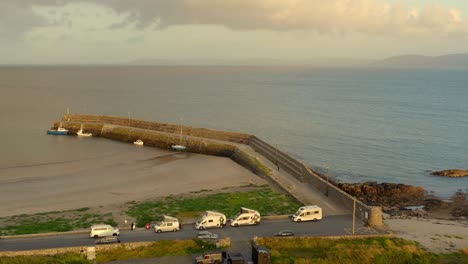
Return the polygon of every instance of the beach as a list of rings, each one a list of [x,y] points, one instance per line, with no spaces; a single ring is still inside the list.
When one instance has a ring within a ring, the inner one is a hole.
[[[138,201],[188,193],[203,190],[215,190],[246,185],[261,185],[267,183],[246,169],[240,166],[229,159],[196,154],[174,152],[151,148],[143,149],[139,147],[126,144],[123,152],[110,155],[103,155],[75,160],[63,160],[59,162],[5,168],[1,168],[0,191],[0,217],[24,214],[31,214],[52,211],[58,211],[89,207],[99,207],[104,208],[122,204],[132,201]]]

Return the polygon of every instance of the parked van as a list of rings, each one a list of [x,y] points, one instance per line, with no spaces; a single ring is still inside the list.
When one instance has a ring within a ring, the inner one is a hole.
[[[312,205],[310,206],[303,206],[298,209],[296,213],[291,216],[291,219],[295,222],[308,221],[312,221],[321,220],[322,218],[322,209],[316,205]]]
[[[207,228],[221,228],[225,226],[226,222],[226,218],[224,214],[214,211],[206,211],[204,215],[195,223],[195,228],[199,230],[201,230]]]
[[[92,225],[91,228],[90,237],[96,238],[100,237],[113,236],[118,236],[120,232],[119,229],[113,227],[109,225]]]
[[[176,231],[180,230],[180,227],[179,222],[177,218],[165,215],[164,214],[164,219],[156,224],[155,226],[154,224],[154,231],[158,233],[170,231],[176,232]]]
[[[257,225],[260,221],[260,214],[258,211],[251,209],[243,207],[242,206],[240,211],[234,218],[230,220],[230,225],[236,227],[240,225]]]

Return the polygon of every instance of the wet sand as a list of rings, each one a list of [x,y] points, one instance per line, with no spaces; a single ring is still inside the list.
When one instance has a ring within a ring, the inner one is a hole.
[[[0,217],[22,214],[30,214],[42,212],[67,210],[85,207],[94,207],[119,204],[127,202],[187,193],[204,189],[213,190],[250,184],[265,184],[265,181],[229,159],[189,153],[178,153],[152,148],[152,151],[140,151],[137,147],[132,150],[114,155],[107,155],[96,158],[89,158],[6,168],[0,168]]]

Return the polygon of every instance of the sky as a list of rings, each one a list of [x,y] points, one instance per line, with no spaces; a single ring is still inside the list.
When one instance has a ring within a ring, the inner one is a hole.
[[[446,54],[468,52],[468,0],[462,0],[237,0],[0,0],[0,64],[70,64],[123,63],[146,60],[163,60],[183,62],[206,60],[233,60],[266,59],[292,61],[301,61],[317,58],[342,58],[377,59],[404,54],[417,54],[435,56]]]

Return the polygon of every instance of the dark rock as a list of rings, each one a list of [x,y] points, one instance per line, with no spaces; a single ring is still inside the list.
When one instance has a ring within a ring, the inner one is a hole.
[[[442,176],[449,177],[463,177],[468,176],[468,170],[456,169],[449,169],[451,170],[447,170],[437,171],[431,172],[432,175]]]
[[[337,183],[337,186],[344,191],[356,197],[360,200],[369,205],[387,206],[389,207],[393,206],[412,205],[421,205],[424,198],[424,188],[403,184],[387,183],[364,182],[366,183]]]

